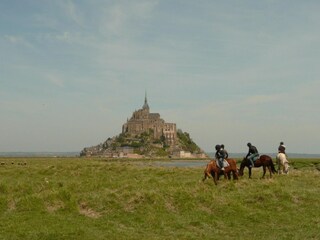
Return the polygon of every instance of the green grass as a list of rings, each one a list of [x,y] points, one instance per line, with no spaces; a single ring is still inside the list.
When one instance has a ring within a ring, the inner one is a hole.
[[[96,239],[230,239],[320,239],[320,184],[319,179],[320,173],[317,169],[320,159],[290,159],[292,167],[289,175],[277,175],[270,179],[260,179],[263,169],[254,169],[252,179],[248,179],[247,171],[239,181],[220,180],[216,187],[211,179],[202,182],[204,167],[184,168],[169,168],[155,166],[151,160],[145,161],[63,158],[0,158],[5,165],[0,165],[0,239]]]

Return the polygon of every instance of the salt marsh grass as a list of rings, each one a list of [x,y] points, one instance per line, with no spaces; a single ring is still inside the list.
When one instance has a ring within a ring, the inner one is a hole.
[[[291,160],[293,166],[289,175],[276,175],[271,179],[260,179],[263,169],[255,169],[252,179],[248,179],[247,173],[237,181],[220,180],[216,187],[212,180],[202,181],[204,167],[163,167],[155,165],[152,160],[143,161],[72,158],[1,158],[0,175],[0,239],[96,239],[244,239],[320,239],[320,184],[319,159],[308,160],[302,159]]]

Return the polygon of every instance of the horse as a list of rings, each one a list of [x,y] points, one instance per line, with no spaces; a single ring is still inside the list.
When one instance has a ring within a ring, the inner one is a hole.
[[[266,173],[266,168],[268,168],[270,174],[270,178],[271,178],[273,173],[277,173],[276,169],[275,168],[271,157],[267,155],[261,155],[254,163],[254,167],[258,168],[262,166],[263,168],[263,174],[262,178],[264,178]],[[251,164],[250,160],[245,157],[244,157],[240,165],[239,174],[241,176],[243,176],[243,171],[245,167],[248,167],[249,171],[249,178],[251,178],[251,167],[249,167]]]
[[[207,165],[204,171],[204,176],[203,181],[204,181],[212,176],[215,184],[216,186],[220,175],[224,175],[224,178],[230,180],[231,178],[231,172],[233,176],[234,181],[238,179],[238,170],[236,164],[236,160],[234,159],[226,159],[227,163],[228,161],[229,166],[223,168],[225,169],[224,171],[219,168],[216,163],[216,160],[211,160]]]
[[[289,170],[289,161],[288,161],[285,153],[278,153],[276,157],[278,168],[278,174],[282,174],[283,173],[288,174]]]

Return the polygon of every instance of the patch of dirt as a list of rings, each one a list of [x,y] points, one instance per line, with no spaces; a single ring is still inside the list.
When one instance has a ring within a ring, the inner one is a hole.
[[[64,208],[65,205],[64,204],[62,201],[57,201],[51,204],[48,204],[46,207],[48,212],[52,213],[60,209]]]
[[[89,208],[86,202],[82,202],[81,204],[80,202],[79,209],[79,213],[87,217],[96,219],[102,216],[101,215],[100,213],[93,210],[94,209]]]
[[[14,200],[10,200],[8,203],[8,208],[10,211],[14,211],[16,208],[16,202]]]

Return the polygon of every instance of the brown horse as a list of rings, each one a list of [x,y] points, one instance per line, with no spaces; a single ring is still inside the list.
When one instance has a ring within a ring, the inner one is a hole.
[[[267,155],[261,155],[254,163],[254,167],[256,167],[257,168],[262,166],[263,168],[263,174],[262,178],[264,178],[266,173],[266,169],[267,167],[270,173],[270,178],[272,177],[272,173],[277,173],[276,169],[275,168],[271,157]],[[249,171],[249,178],[251,178],[251,167],[249,167],[251,164],[250,160],[246,159],[248,158],[243,158],[243,159],[240,165],[239,174],[241,176],[243,176],[243,171],[245,167],[248,167]]]
[[[216,161],[217,160],[211,160],[207,165],[205,170],[204,171],[204,176],[203,181],[204,181],[212,176],[215,184],[216,186],[220,175],[224,175],[225,180],[226,178],[230,180],[231,178],[231,172],[233,176],[234,181],[238,179],[238,172],[235,159],[226,159],[226,160],[229,164],[229,166],[224,168],[226,169],[223,171],[217,166]]]

